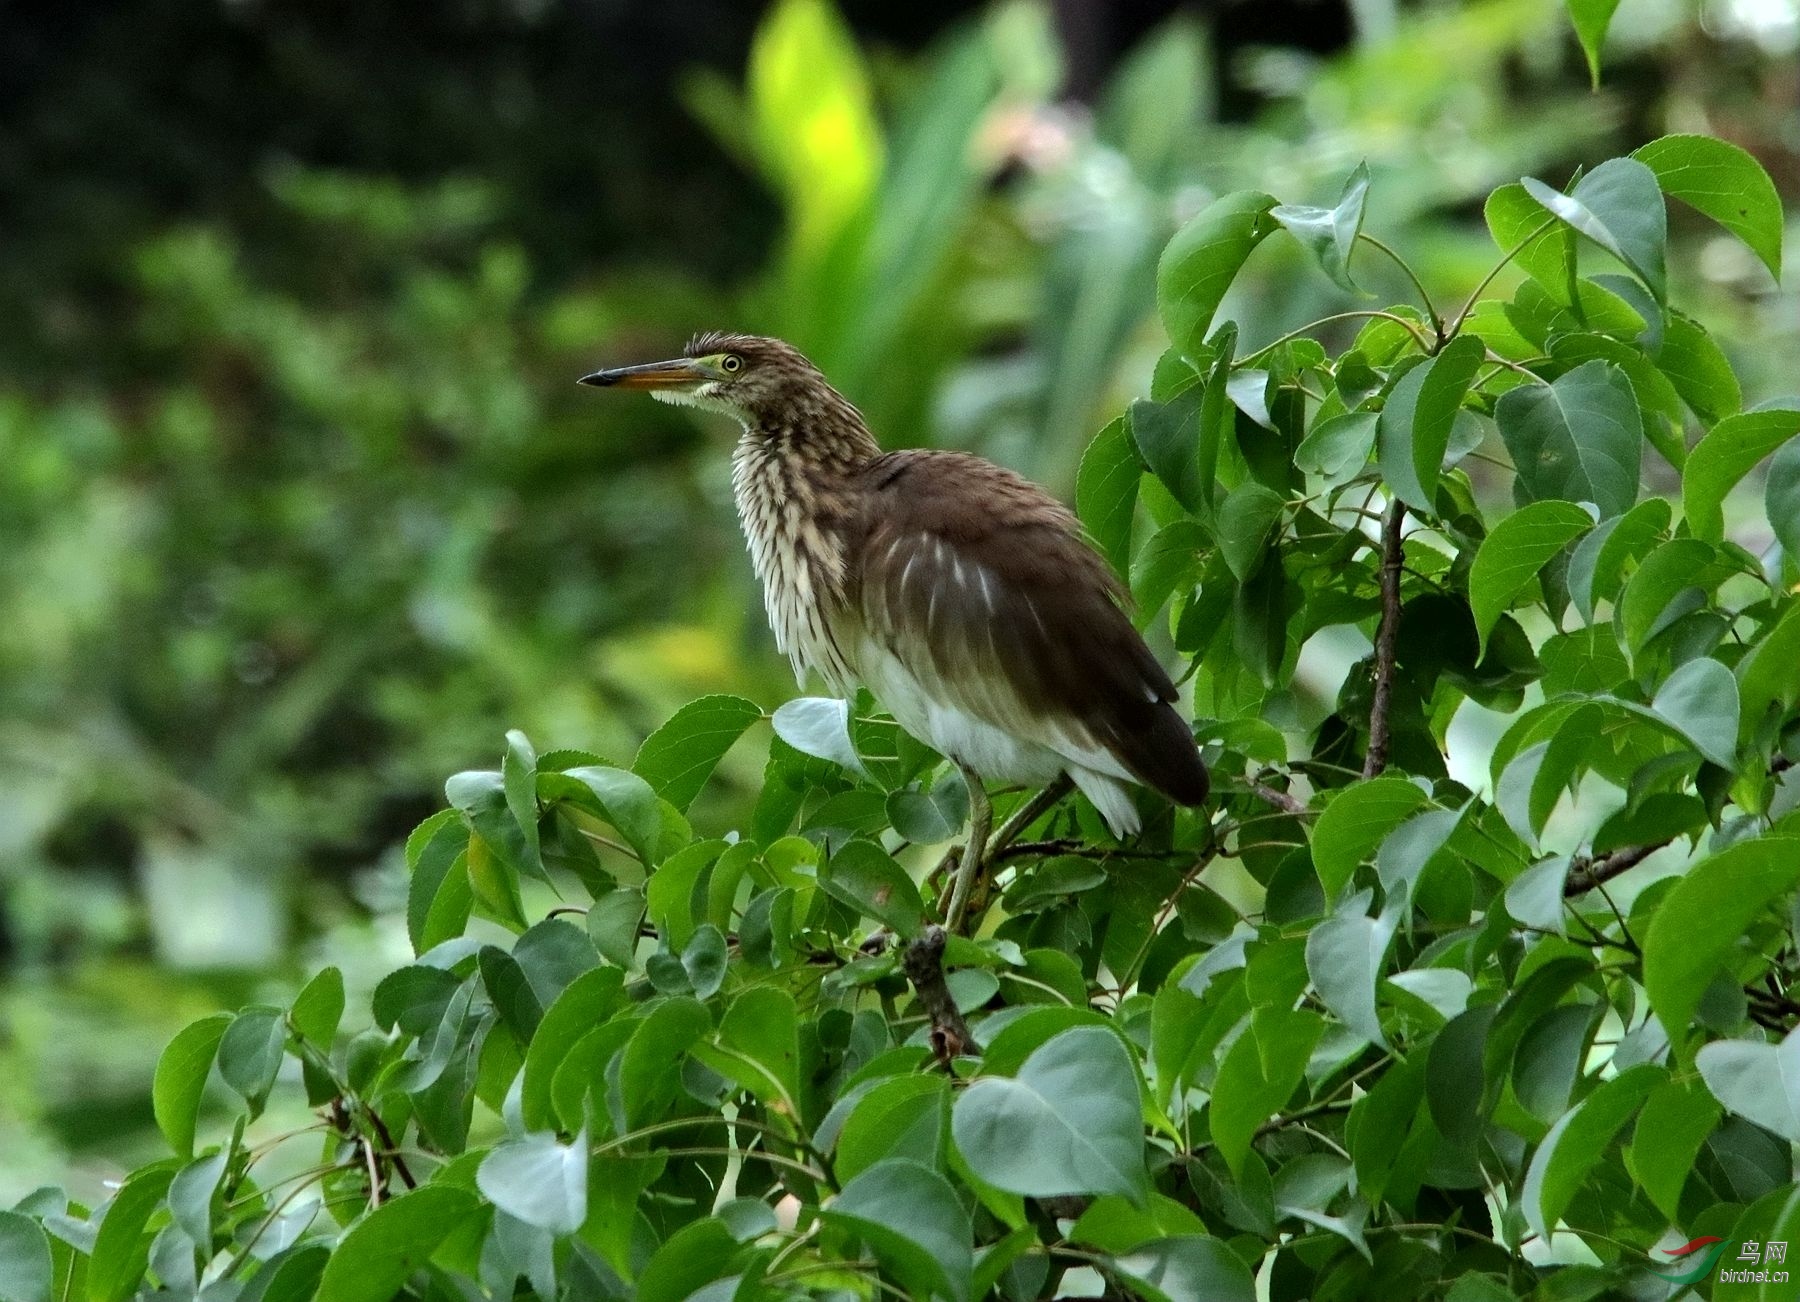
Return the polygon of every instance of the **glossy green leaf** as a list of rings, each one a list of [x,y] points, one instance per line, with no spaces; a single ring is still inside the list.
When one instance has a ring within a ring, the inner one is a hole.
[[[1532,498],[1595,503],[1602,518],[1625,513],[1636,500],[1644,434],[1636,397],[1624,372],[1602,361],[1592,361],[1575,368],[1548,385],[1524,385],[1507,391],[1496,406],[1495,419],[1519,474],[1519,481]]]
[[[969,797],[967,784],[959,772],[950,770],[939,777],[927,791],[915,784],[889,793],[886,804],[889,823],[905,839],[917,844],[932,845],[947,841],[961,832],[968,818]]]
[[[1137,1071],[1129,1054],[1113,1031],[1080,1025],[1056,1035],[1029,1055],[1013,1078],[981,1076],[960,1095],[953,1110],[953,1132],[958,1150],[976,1176],[996,1188],[1036,1196],[1119,1193],[1141,1203],[1148,1191]]]
[[[1738,687],[1732,673],[1720,661],[1700,657],[1678,668],[1658,690],[1650,708],[1689,740],[1710,761],[1728,769],[1735,767],[1739,712]]]
[[[1416,510],[1427,513],[1434,511],[1437,483],[1458,411],[1484,356],[1483,344],[1472,336],[1458,336],[1433,357],[1411,369],[1393,386],[1377,422],[1377,456],[1383,477],[1396,496]]]
[[[1202,390],[1190,389],[1166,402],[1136,401],[1129,408],[1128,425],[1132,440],[1145,465],[1177,501],[1189,510],[1203,513],[1211,506],[1212,484],[1201,468],[1200,455],[1199,420],[1204,397]]]
[[[1360,292],[1349,275],[1349,264],[1361,228],[1370,180],[1368,165],[1361,162],[1348,178],[1335,206],[1326,208],[1297,205],[1279,205],[1270,210],[1269,215],[1301,243],[1331,279],[1342,288],[1353,293]]]
[[[1702,326],[1680,312],[1670,312],[1666,323],[1664,338],[1655,355],[1657,366],[1668,378],[1682,398],[1701,420],[1709,425],[1738,412],[1742,405],[1742,394],[1739,382],[1722,350]]]
[[[1389,1047],[1377,1013],[1376,990],[1394,934],[1394,923],[1386,917],[1375,918],[1340,912],[1317,923],[1308,934],[1305,951],[1308,976],[1327,1008],[1352,1030],[1382,1048]]]
[[[221,1013],[198,1020],[177,1033],[161,1053],[156,1066],[152,1090],[153,1111],[159,1129],[177,1156],[192,1157],[198,1113],[207,1078],[226,1030],[233,1020],[230,1014]]]
[[[1732,487],[1766,457],[1800,433],[1800,411],[1774,409],[1747,412],[1721,420],[1692,450],[1683,473],[1682,502],[1691,531],[1702,540],[1719,541],[1723,534],[1723,500]]]
[[[253,1006],[240,1012],[225,1031],[218,1048],[218,1062],[221,1079],[250,1103],[253,1115],[259,1111],[272,1086],[283,1057],[286,1034],[285,1021],[281,1010],[266,1006]]]
[[[0,1210],[0,1296],[11,1302],[51,1302],[54,1272],[49,1239],[38,1223],[20,1212]]]
[[[1680,1199],[1702,1146],[1719,1121],[1720,1109],[1701,1082],[1690,1079],[1671,1079],[1655,1087],[1640,1111],[1627,1161],[1633,1176],[1655,1207],[1672,1222],[1679,1220]]]
[[[1268,194],[1242,190],[1216,199],[1186,224],[1167,244],[1158,263],[1156,277],[1158,310],[1172,345],[1190,356],[1198,355],[1216,310],[1248,256],[1277,225],[1268,216],[1276,201]]]
[[[716,693],[687,703],[644,740],[631,767],[664,799],[684,813],[711,776],[723,756],[751,725],[763,718],[760,707],[741,697]]]
[[[1566,195],[1531,177],[1520,182],[1539,205],[1628,266],[1661,302],[1666,290],[1665,254],[1667,216],[1656,174],[1636,159],[1613,158],[1584,175]]]
[[[1389,832],[1430,798],[1419,786],[1397,775],[1386,775],[1343,789],[1330,800],[1314,825],[1311,842],[1313,861],[1328,901],[1334,900],[1351,878],[1357,866],[1375,849]]]
[[[1257,1295],[1252,1273],[1241,1257],[1220,1239],[1202,1235],[1179,1235],[1148,1242],[1130,1251],[1112,1256],[1112,1269],[1133,1282],[1139,1295],[1160,1302],[1253,1302]]]
[[[337,1302],[391,1302],[405,1281],[479,1205],[474,1194],[464,1189],[438,1183],[414,1190],[381,1205],[349,1228],[336,1248],[320,1280],[317,1296]]]
[[[1703,993],[1752,918],[1800,880],[1800,842],[1786,837],[1741,841],[1695,864],[1661,900],[1643,940],[1645,991],[1662,1024],[1677,1036],[1689,1025]]]
[[[1573,301],[1576,279],[1575,237],[1573,231],[1550,216],[1522,185],[1514,181],[1493,191],[1486,200],[1483,212],[1495,246],[1504,254],[1512,254],[1518,265],[1557,302]]]
[[[1619,0],[1566,0],[1568,11],[1589,68],[1592,86],[1597,90],[1600,84],[1601,50],[1613,15],[1619,4]]]
[[[948,1181],[939,1173],[910,1160],[892,1159],[874,1165],[850,1180],[821,1213],[826,1222],[850,1231],[870,1245],[884,1266],[919,1298],[938,1294],[958,1302],[969,1299],[973,1266],[971,1219]]]
[[[1219,506],[1216,527],[1220,550],[1232,572],[1241,582],[1255,571],[1264,554],[1270,534],[1280,519],[1285,505],[1282,495],[1258,482],[1248,481],[1234,489]]]
[[[1117,573],[1125,573],[1131,559],[1131,533],[1142,469],[1133,435],[1124,416],[1109,422],[1088,446],[1081,459],[1076,480],[1076,508],[1083,525]]]
[[[1229,1169],[1241,1178],[1257,1130],[1286,1105],[1302,1081],[1307,1062],[1325,1026],[1322,1018],[1309,1011],[1262,1005],[1254,1009],[1248,1025],[1226,1053],[1219,1066],[1208,1111],[1210,1133]]]
[[[1793,1142],[1800,1142],[1800,1031],[1790,1031],[1777,1045],[1747,1040],[1717,1040],[1702,1047],[1694,1061],[1710,1093],[1728,1110]]]
[[[774,713],[772,722],[776,735],[802,754],[827,760],[866,778],[867,773],[851,739],[849,727],[849,703],[835,698],[803,697],[784,702]]]
[[[573,980],[545,1011],[526,1049],[520,1093],[521,1117],[529,1129],[549,1129],[555,1122],[551,1089],[555,1072],[583,1032],[606,1021],[625,1001],[623,974],[616,968],[594,968]]]
[[[865,916],[886,924],[904,939],[915,936],[924,922],[924,906],[916,885],[894,859],[872,842],[858,839],[847,842],[831,859],[820,875],[820,885],[830,895],[845,902]]]
[[[1765,487],[1765,511],[1772,530],[1788,557],[1800,558],[1800,441],[1790,441],[1779,449],[1770,462]]]
[[[1380,418],[1377,412],[1352,412],[1326,418],[1315,425],[1295,451],[1295,464],[1305,472],[1319,475],[1332,484],[1346,482],[1362,471],[1374,447]]]
[[[1478,659],[1485,654],[1487,638],[1502,613],[1553,557],[1594,524],[1585,510],[1569,502],[1548,500],[1532,503],[1500,521],[1483,540],[1475,556],[1469,575],[1469,594],[1478,640]]]
[[[588,1141],[585,1131],[565,1145],[553,1134],[539,1132],[501,1143],[482,1160],[475,1177],[479,1189],[498,1209],[519,1220],[560,1236],[574,1233],[586,1221],[588,1205]]]
[[[289,1015],[296,1033],[314,1046],[328,1051],[333,1044],[345,1007],[345,993],[343,975],[337,967],[331,966],[321,970],[305,985],[292,1004]]]
[[[1545,1241],[1608,1146],[1651,1092],[1667,1076],[1664,1068],[1642,1063],[1605,1082],[1557,1121],[1533,1155],[1520,1196],[1526,1220]]]
[[[91,1302],[121,1302],[134,1293],[148,1265],[149,1241],[145,1229],[153,1213],[161,1206],[176,1170],[176,1163],[166,1162],[142,1168],[132,1174],[113,1196],[99,1224],[87,1270],[88,1296]]]
[[[1661,540],[1668,528],[1673,513],[1667,501],[1661,498],[1649,498],[1621,516],[1601,521],[1573,550],[1566,577],[1571,600],[1584,619],[1591,620],[1598,602],[1615,600],[1624,583],[1626,566],[1636,562]]]
[[[1689,204],[1741,239],[1778,281],[1781,271],[1781,250],[1784,221],[1779,193],[1769,175],[1751,154],[1727,140],[1693,134],[1675,134],[1654,140],[1633,151],[1632,157],[1650,168],[1665,193]]]

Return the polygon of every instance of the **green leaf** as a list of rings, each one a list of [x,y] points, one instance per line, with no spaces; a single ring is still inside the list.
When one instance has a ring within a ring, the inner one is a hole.
[[[1242,582],[1253,573],[1264,554],[1270,533],[1280,519],[1284,508],[1284,497],[1257,481],[1247,481],[1231,491],[1219,508],[1216,527],[1221,552],[1234,575]]]
[[[1183,507],[1204,515],[1210,511],[1213,483],[1201,472],[1199,424],[1204,395],[1202,389],[1189,389],[1166,402],[1134,401],[1128,410],[1129,433],[1145,465]]]
[[[698,925],[682,952],[681,963],[695,996],[703,1000],[709,998],[719,990],[724,980],[727,964],[726,941],[718,928],[709,922]]]
[[[1572,300],[1576,283],[1576,257],[1573,231],[1563,224],[1552,221],[1521,184],[1514,182],[1498,187],[1489,195],[1483,210],[1494,243],[1503,254],[1513,254],[1518,265],[1557,302],[1566,303]]]
[[[1546,564],[1594,523],[1586,512],[1572,503],[1550,500],[1531,503],[1498,523],[1479,546],[1469,574],[1469,596],[1478,638],[1478,661],[1485,655],[1487,638],[1495,623],[1522,589],[1536,577]]]
[[[1316,423],[1295,451],[1295,464],[1304,472],[1319,475],[1333,485],[1346,482],[1362,471],[1375,444],[1380,414],[1373,412],[1350,412],[1327,418]]]
[[[949,1182],[935,1171],[907,1159],[891,1159],[871,1166],[846,1184],[821,1212],[822,1219],[855,1234],[870,1246],[885,1268],[917,1297],[944,1296],[958,1302],[969,1300],[973,1268],[972,1221]]]
[[[1682,504],[1694,537],[1716,542],[1722,538],[1724,524],[1722,502],[1732,487],[1762,460],[1800,432],[1800,411],[1774,409],[1746,412],[1722,420],[1693,447],[1682,475]]]
[[[828,863],[818,879],[824,892],[856,909],[863,916],[876,919],[907,940],[917,935],[924,919],[924,906],[917,887],[896,861],[873,842],[859,839],[848,841]]]
[[[1664,193],[1686,202],[1738,237],[1764,263],[1774,278],[1780,279],[1784,219],[1779,194],[1771,178],[1753,156],[1735,144],[1714,137],[1681,133],[1656,139],[1634,150],[1631,156],[1651,169]]]
[[[1110,421],[1091,442],[1081,458],[1076,479],[1076,509],[1081,522],[1117,573],[1125,573],[1130,565],[1131,533],[1142,469],[1133,436],[1123,416]]]
[[[1394,827],[1430,799],[1418,785],[1397,775],[1385,775],[1345,788],[1332,798],[1315,823],[1312,835],[1312,858],[1328,901],[1334,901],[1356,869]]]
[[[1673,1039],[1683,1034],[1714,975],[1752,919],[1776,898],[1793,888],[1800,875],[1800,840],[1779,837],[1739,842],[1694,865],[1660,901],[1644,939],[1644,986],[1652,1007]]]
[[[1682,398],[1701,420],[1709,425],[1740,410],[1743,400],[1739,382],[1722,350],[1702,326],[1680,312],[1670,312],[1667,318],[1662,346],[1655,353],[1656,364],[1668,378]]]
[[[575,978],[546,1010],[526,1049],[520,1093],[520,1113],[527,1128],[548,1129],[556,1124],[551,1088],[555,1073],[581,1034],[603,1023],[625,1003],[623,973],[617,968],[594,968]]]
[[[381,1205],[351,1227],[341,1239],[320,1280],[317,1297],[335,1302],[388,1302],[399,1294],[404,1283],[480,1204],[475,1195],[466,1189],[435,1183],[407,1193]]]
[[[167,1203],[174,1223],[204,1253],[209,1253],[213,1242],[213,1202],[227,1165],[229,1154],[222,1150],[187,1164],[174,1175],[167,1192]]]
[[[1601,521],[1573,550],[1566,578],[1572,602],[1585,620],[1591,620],[1598,601],[1614,601],[1623,585],[1625,566],[1640,559],[1661,540],[1671,522],[1671,508],[1664,498],[1649,498],[1621,516]]]
[[[793,996],[784,990],[764,986],[748,989],[734,1000],[721,1022],[717,1044],[731,1053],[738,1062],[751,1064],[749,1070],[732,1071],[733,1077],[753,1093],[771,1103],[778,1101],[793,1114],[800,1091],[799,1072],[799,1017]]]
[[[1254,1278],[1241,1257],[1224,1241],[1205,1235],[1181,1235],[1149,1242],[1111,1259],[1113,1268],[1136,1283],[1146,1297],[1163,1302],[1253,1302],[1257,1295]]]
[[[1156,276],[1158,309],[1167,334],[1175,348],[1191,357],[1199,354],[1215,312],[1251,251],[1277,227],[1268,215],[1276,200],[1261,192],[1243,191],[1225,195],[1211,203],[1177,232],[1160,255]]]
[[[176,1154],[184,1159],[192,1156],[198,1113],[206,1082],[222,1038],[234,1018],[221,1012],[190,1024],[177,1033],[161,1053],[154,1074],[152,1093],[153,1112],[159,1129]]]
[[[1653,636],[1662,631],[1678,616],[1705,603],[1703,580],[1716,555],[1712,545],[1691,537],[1678,537],[1656,547],[1643,559],[1620,593],[1614,613],[1621,641],[1632,656],[1636,656]]]
[[[295,1030],[301,1037],[316,1047],[328,1051],[335,1039],[345,1006],[345,993],[342,973],[336,966],[329,966],[317,973],[303,988],[292,1004],[289,1015]]]
[[[960,773],[953,769],[943,774],[926,792],[915,783],[889,793],[886,803],[889,824],[906,840],[919,845],[935,845],[949,840],[961,831],[967,821],[969,806],[968,787]]]
[[[50,1243],[43,1229],[29,1217],[14,1211],[0,1211],[0,1297],[10,1302],[50,1302],[54,1277]]]
[[[1770,463],[1765,488],[1765,512],[1774,533],[1787,556],[1800,562],[1800,442],[1790,442],[1778,450]]]
[[[1730,670],[1719,661],[1703,656],[1679,667],[1664,683],[1651,703],[1651,710],[1688,738],[1706,759],[1727,769],[1735,769],[1739,716],[1738,685]]]
[[[667,1102],[689,1048],[713,1029],[705,1005],[690,997],[679,996],[661,1000],[639,1024],[624,1047],[618,1071],[618,1088],[625,1126],[636,1126],[653,1119],[653,1113]]]
[[[776,735],[803,754],[829,761],[861,777],[868,776],[851,739],[849,728],[849,703],[835,698],[803,697],[784,702],[774,713],[772,720]]]
[[[536,779],[537,758],[534,748],[522,732],[512,729],[506,735],[507,749],[502,760],[502,782],[506,806],[519,827],[527,853],[527,863],[542,871],[541,849],[539,836]]]
[[[1249,1024],[1220,1061],[1208,1113],[1211,1136],[1228,1167],[1241,1181],[1256,1131],[1287,1103],[1301,1083],[1308,1060],[1325,1027],[1323,1019],[1310,1011],[1263,1005],[1254,1009]]]
[[[1567,196],[1531,177],[1520,181],[1532,198],[1555,216],[1623,262],[1642,280],[1660,302],[1665,298],[1666,209],[1655,172],[1635,159],[1613,158],[1583,176]]]
[[[163,1201],[178,1166],[173,1162],[164,1162],[140,1169],[127,1178],[107,1207],[97,1232],[86,1272],[89,1302],[120,1302],[134,1293],[147,1268],[150,1243],[145,1231],[150,1218]]]
[[[608,893],[593,902],[587,914],[587,931],[601,957],[618,968],[629,970],[635,966],[636,952],[646,908],[643,892],[633,889],[620,889]]]
[[[1741,707],[1741,726],[1746,734],[1762,723],[1772,706],[1786,711],[1800,700],[1800,603],[1790,603],[1777,622],[1768,630],[1739,664],[1737,672]]]
[[[663,817],[657,793],[645,779],[634,773],[605,765],[574,767],[561,774],[539,774],[539,788],[549,798],[565,799],[605,820],[618,830],[645,864],[657,862],[663,829]]]
[[[635,1302],[727,1302],[737,1290],[717,1294],[701,1287],[728,1276],[738,1258],[739,1246],[729,1227],[720,1219],[713,1217],[688,1222],[665,1240],[638,1274]]]
[[[1735,1039],[1715,1041],[1702,1047],[1694,1060],[1709,1091],[1728,1110],[1793,1142],[1800,1142],[1800,1031],[1792,1031],[1777,1044]]]
[[[953,1133],[958,1150],[978,1179],[1001,1190],[1036,1196],[1120,1193],[1141,1204],[1148,1192],[1138,1074],[1130,1055],[1111,1029],[1080,1025],[1057,1034],[1029,1055],[1013,1078],[980,1077],[959,1096],[953,1111]]]
[[[475,1177],[478,1188],[498,1209],[519,1220],[559,1236],[575,1233],[587,1219],[589,1154],[587,1133],[583,1131],[569,1144],[560,1143],[554,1133],[534,1133],[498,1144],[481,1162]]]
[[[1549,1242],[1551,1232],[1596,1163],[1652,1090],[1668,1076],[1664,1067],[1642,1063],[1601,1084],[1594,1092],[1557,1121],[1531,1158],[1520,1197],[1525,1217],[1543,1241]]]
[[[410,873],[407,914],[408,934],[417,955],[423,953],[452,934],[458,934],[466,923],[472,899],[463,855],[469,844],[469,831],[455,809],[446,809],[421,823],[408,840],[406,852]]]
[[[1349,263],[1362,224],[1370,176],[1368,165],[1360,162],[1346,182],[1336,205],[1330,209],[1298,205],[1278,205],[1268,214],[1306,247],[1329,277],[1342,288],[1353,293],[1361,292],[1349,276]]]
[[[1481,341],[1473,336],[1459,336],[1431,358],[1407,371],[1394,385],[1378,418],[1377,455],[1383,478],[1402,501],[1420,512],[1433,513],[1438,480],[1458,410],[1485,353]]]
[[[1604,361],[1592,361],[1575,368],[1548,385],[1525,385],[1505,392],[1496,406],[1495,419],[1529,498],[1594,502],[1603,518],[1625,513],[1636,501],[1643,440],[1643,430],[1636,396],[1625,373]]]
[[[253,1006],[240,1011],[222,1037],[218,1051],[218,1063],[222,1080],[249,1102],[253,1116],[258,1113],[272,1086],[283,1056],[287,1028],[281,1010],[265,1006]]]
[[[1590,70],[1592,87],[1597,90],[1600,83],[1601,51],[1608,27],[1620,0],[1566,0],[1569,14]]]
[[[1626,1161],[1632,1175],[1654,1206],[1674,1223],[1679,1221],[1679,1200],[1702,1146],[1719,1121],[1720,1109],[1700,1083],[1689,1078],[1664,1081],[1648,1096],[1640,1113]]]
[[[656,794],[684,813],[705,785],[726,752],[751,725],[762,718],[761,708],[740,696],[716,694],[702,697],[686,704],[644,740],[631,769],[648,782]]]
[[[1387,917],[1375,918],[1340,911],[1315,925],[1308,934],[1305,951],[1308,976],[1326,1007],[1353,1031],[1383,1049],[1388,1047],[1377,1012],[1376,990],[1396,926]],[[1366,891],[1361,896],[1366,908]]]

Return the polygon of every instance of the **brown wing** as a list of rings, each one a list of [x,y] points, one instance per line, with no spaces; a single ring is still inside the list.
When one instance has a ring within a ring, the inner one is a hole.
[[[959,708],[1084,763],[1098,751],[1127,775],[1182,804],[1201,804],[1208,792],[1208,776],[1188,727],[1173,707],[1177,691],[1122,609],[1123,589],[1106,563],[1082,538],[1078,521],[1066,507],[1017,474],[966,453],[907,451],[877,457],[864,472],[868,509],[850,549],[850,595],[871,634],[881,639],[915,676],[952,694]]]

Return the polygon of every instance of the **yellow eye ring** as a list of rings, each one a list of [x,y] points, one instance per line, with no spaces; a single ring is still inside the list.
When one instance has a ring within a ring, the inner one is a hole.
[[[741,370],[743,363],[741,358],[734,354],[728,354],[722,359],[721,366],[726,373],[735,373]]]

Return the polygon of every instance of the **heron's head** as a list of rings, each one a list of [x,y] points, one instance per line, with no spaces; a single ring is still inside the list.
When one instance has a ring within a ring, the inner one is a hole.
[[[581,378],[580,382],[591,386],[647,390],[657,399],[717,411],[733,416],[748,426],[788,420],[817,403],[820,391],[830,392],[820,372],[796,349],[777,338],[709,331],[692,339],[681,358],[599,370]]]

